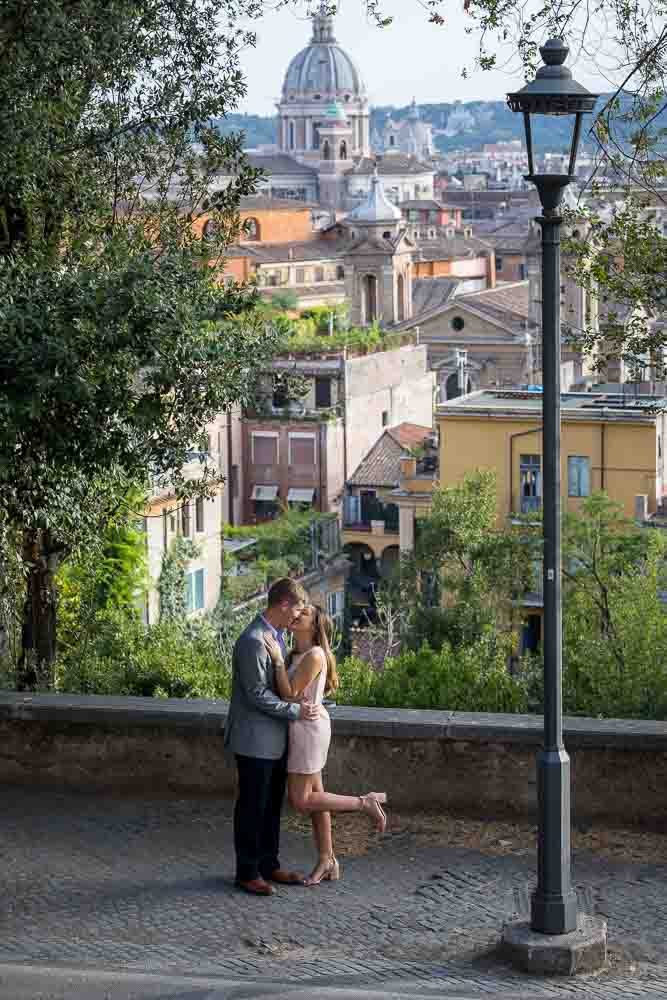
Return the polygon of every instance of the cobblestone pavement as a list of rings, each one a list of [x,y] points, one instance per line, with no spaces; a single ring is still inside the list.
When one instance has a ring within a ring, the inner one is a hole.
[[[415,833],[390,833],[364,855],[344,859],[342,881],[312,889],[284,887],[268,900],[249,897],[234,890],[230,803],[207,799],[154,801],[3,788],[0,816],[0,965],[49,966],[116,969],[126,973],[227,978],[236,981],[301,987],[305,996],[319,987],[418,991],[440,997],[584,997],[599,1000],[628,1000],[632,997],[667,998],[667,863],[625,863],[581,852],[575,855],[574,875],[582,908],[608,917],[612,964],[603,975],[572,980],[531,980],[499,964],[493,953],[503,921],[526,908],[536,865],[532,853],[500,856],[473,850],[421,843]],[[282,863],[307,869],[313,849],[301,832],[285,832]]]

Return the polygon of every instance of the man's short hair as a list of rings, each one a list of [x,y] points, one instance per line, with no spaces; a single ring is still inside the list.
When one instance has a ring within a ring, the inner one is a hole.
[[[268,607],[274,607],[285,602],[291,605],[307,602],[307,594],[303,587],[295,581],[289,578],[280,578],[274,582],[268,592]]]

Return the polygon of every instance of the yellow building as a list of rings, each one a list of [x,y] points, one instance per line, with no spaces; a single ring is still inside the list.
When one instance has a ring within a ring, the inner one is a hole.
[[[622,504],[627,516],[642,519],[656,512],[664,496],[664,452],[667,415],[659,409],[667,402],[656,397],[603,393],[562,393],[561,476],[564,509],[576,510],[584,497],[604,489],[611,499]],[[465,473],[478,469],[492,469],[496,472],[499,528],[510,514],[540,509],[542,493],[542,395],[540,391],[484,390],[457,398],[438,407],[440,486],[458,485]]]

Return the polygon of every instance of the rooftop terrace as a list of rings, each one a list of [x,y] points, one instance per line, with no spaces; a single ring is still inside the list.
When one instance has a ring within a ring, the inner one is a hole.
[[[561,411],[565,419],[599,419],[603,420],[622,419],[653,421],[658,412],[667,408],[667,398],[663,395],[624,393],[585,393],[561,392]],[[477,391],[439,405],[437,411],[439,416],[486,415],[500,415],[516,416],[525,413],[541,413],[543,396],[541,387],[531,387],[524,389],[485,389]]]

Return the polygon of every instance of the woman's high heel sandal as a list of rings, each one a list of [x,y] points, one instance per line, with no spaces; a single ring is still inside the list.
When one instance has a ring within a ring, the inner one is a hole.
[[[363,811],[376,821],[376,830],[380,833],[384,833],[386,829],[387,821],[386,815],[381,805],[387,802],[387,797],[386,793],[380,793],[372,792],[360,797],[361,805]]]
[[[309,887],[318,885],[323,881],[338,881],[340,878],[340,868],[338,860],[332,855],[329,859],[325,868],[317,878],[310,876],[304,880],[304,885]]]

